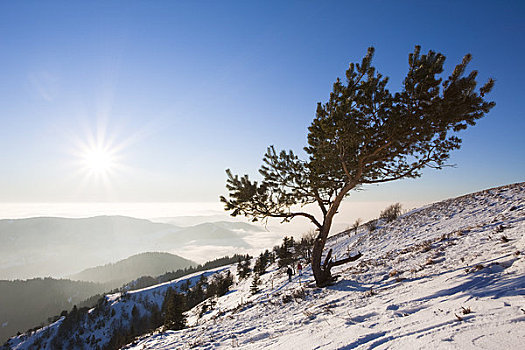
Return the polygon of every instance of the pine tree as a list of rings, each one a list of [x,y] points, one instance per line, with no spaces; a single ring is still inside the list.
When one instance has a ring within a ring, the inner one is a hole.
[[[275,258],[274,254],[267,249],[266,249],[263,254],[268,265],[273,264],[271,263],[275,262]]]
[[[268,264],[268,256],[263,253],[262,252],[256,260],[254,266],[254,272],[259,275],[266,273],[266,269]]]
[[[316,283],[320,287],[333,283],[331,272],[332,267],[356,260],[360,254],[337,261],[332,261],[332,252],[323,253],[333,220],[343,199],[352,191],[370,184],[377,184],[405,178],[418,178],[425,167],[440,169],[445,166],[451,151],[460,148],[461,141],[458,132],[472,126],[496,104],[483,99],[495,84],[492,79],[476,90],[476,71],[464,74],[471,57],[468,53],[447,79],[441,78],[445,56],[432,50],[422,56],[418,45],[414,52],[409,54],[408,69],[401,91],[392,94],[387,88],[388,78],[378,73],[371,63],[375,48],[370,48],[360,64],[351,63],[346,73],[346,83],[337,78],[327,104],[318,104],[315,118],[309,128],[307,148],[308,160],[302,160],[292,151],[277,152],[272,145],[268,148],[259,171],[263,178],[260,182],[250,180],[247,174],[240,177],[227,169],[229,198],[221,196],[221,200],[232,216],[243,215],[250,217],[254,220],[276,218],[286,221],[299,217],[305,217],[311,221],[318,231],[313,247],[311,264]],[[305,211],[289,209],[313,203],[318,206],[321,214],[317,216]]]
[[[217,290],[217,296],[221,296],[226,294],[229,290],[230,287],[233,283],[233,276],[232,276],[230,271],[227,271],[226,275],[224,276],[220,275],[221,277],[217,282],[218,285]]]
[[[295,242],[293,237],[287,238],[289,237],[285,236],[283,242],[278,251],[278,266],[280,267],[293,265],[296,260],[295,254]]]
[[[240,257],[237,266],[237,273],[239,280],[241,280],[245,278],[250,274],[251,270],[250,266],[252,264],[251,263],[250,259],[247,259],[241,260]]]
[[[176,292],[173,289],[169,288],[166,293],[163,307],[164,311],[164,325],[165,329],[174,330],[178,330],[183,329],[186,325],[186,317],[184,313],[187,309],[185,297],[184,295]]]
[[[260,291],[259,286],[261,283],[260,277],[258,273],[254,273],[254,274],[251,286],[250,285],[250,290],[252,294],[252,295],[256,294]]]

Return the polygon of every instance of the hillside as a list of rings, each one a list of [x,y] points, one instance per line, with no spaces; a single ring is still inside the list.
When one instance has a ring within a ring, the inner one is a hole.
[[[138,290],[121,293],[108,294],[101,298],[95,307],[88,310],[75,308],[52,324],[15,337],[10,339],[9,343],[4,344],[3,349],[55,349],[70,348],[79,349],[83,346],[90,348],[103,348],[115,340],[123,329],[129,329],[134,325],[152,322],[160,317],[160,312],[166,292],[169,288],[179,289],[184,284],[188,282],[193,286],[202,276],[207,277],[221,272],[229,268],[221,267],[202,272],[196,273],[168,282]]]
[[[49,278],[38,278],[24,281],[6,281],[0,280],[0,343],[3,343],[10,336],[41,324],[48,322],[47,318],[59,314],[64,310],[69,310],[75,305],[94,295],[107,291],[109,288],[105,285],[93,283],[67,280],[60,280]]]
[[[389,223],[382,223],[372,233],[363,225],[355,235],[340,234],[331,237],[327,245],[339,257],[360,251],[364,254],[359,261],[333,269],[340,277],[336,285],[321,289],[314,287],[310,266],[305,266],[303,277],[295,275],[291,283],[283,271],[272,265],[261,278],[260,292],[254,295],[250,293],[251,278],[239,281],[227,295],[218,298],[212,311],[203,312],[199,305],[188,312],[189,328],[178,331],[156,331],[135,341],[126,349],[166,349],[190,347],[200,349],[240,347],[248,349],[278,348],[283,349],[397,349],[418,348],[441,349],[492,349],[499,348],[518,349],[525,341],[525,257],[525,182],[484,191],[440,202],[412,211]],[[181,279],[134,292],[126,299],[119,294],[109,295],[106,299],[111,308],[130,310],[162,297],[161,289],[184,283]],[[22,335],[10,341],[14,349],[34,348],[35,341],[47,346],[63,320],[32,335]],[[104,341],[105,332],[88,325],[81,330],[73,329],[70,335],[81,340],[94,336]],[[119,324],[124,328],[130,322],[122,319]],[[236,266],[229,269],[235,274]]]
[[[79,280],[103,283],[112,282],[117,287],[126,282],[128,282],[143,276],[158,276],[170,271],[172,271],[198,265],[192,261],[173,254],[158,252],[147,252],[138,254],[117,262],[84,270],[68,277],[74,280]]]

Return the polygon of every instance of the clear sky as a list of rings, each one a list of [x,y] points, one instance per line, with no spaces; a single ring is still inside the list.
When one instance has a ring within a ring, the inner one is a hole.
[[[441,199],[491,187],[525,180],[524,102],[525,10],[524,1],[149,1],[1,1],[0,10],[0,202],[214,202],[225,192],[225,168],[231,168],[234,172],[255,174],[268,145],[299,151],[306,145],[307,128],[313,118],[317,102],[326,102],[335,78],[343,76],[349,62],[360,61],[369,45],[376,47],[375,65],[381,73],[390,77],[390,90],[397,91],[407,70],[407,55],[419,43],[423,51],[436,50],[447,56],[447,74],[467,52],[474,56],[470,68],[479,70],[480,82],[495,77],[496,85],[489,97],[498,104],[478,125],[463,132],[464,146],[450,160],[458,166],[441,171],[427,170],[421,179],[385,184],[352,195],[355,201],[427,201]]]

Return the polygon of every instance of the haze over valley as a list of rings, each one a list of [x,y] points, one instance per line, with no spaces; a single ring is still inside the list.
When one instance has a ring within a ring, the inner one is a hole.
[[[278,242],[280,236],[264,231],[261,227],[239,222],[225,222],[205,223],[187,227],[182,227],[164,223],[155,223],[148,220],[117,216],[100,216],[89,218],[79,219],[44,217],[12,220],[8,219],[0,220],[0,238],[4,244],[0,245],[0,279],[24,279],[38,277],[70,277],[84,269],[115,262],[136,254],[147,252],[172,252],[201,263],[213,258],[238,252],[257,252],[263,248],[260,243],[265,237],[273,243]],[[214,252],[199,253],[194,251],[207,246],[216,248]]]

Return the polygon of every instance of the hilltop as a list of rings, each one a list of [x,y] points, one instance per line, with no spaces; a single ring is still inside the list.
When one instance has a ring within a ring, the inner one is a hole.
[[[173,254],[158,252],[146,252],[140,254],[134,255],[118,262],[95,267],[84,270],[76,274],[69,276],[70,279],[103,283],[111,282],[117,287],[126,282],[134,280],[142,276],[158,276],[167,272],[198,265],[192,261]]]
[[[525,257],[525,182],[491,189],[436,203],[409,212],[389,223],[379,221],[376,229],[372,230],[364,224],[355,234],[343,233],[331,236],[327,245],[340,257],[360,251],[363,255],[359,261],[333,269],[339,278],[335,285],[321,289],[315,287],[309,266],[305,266],[302,276],[295,275],[290,283],[285,273],[273,263],[261,277],[260,291],[253,295],[250,291],[252,277],[237,282],[226,295],[217,298],[211,310],[201,304],[187,312],[190,327],[177,331],[163,331],[159,329],[134,341],[127,349],[166,349],[190,347],[200,349],[240,347],[248,349],[280,348],[285,349],[365,349],[447,348],[468,349],[519,348],[525,341]],[[93,308],[81,329],[72,327],[69,340],[88,345],[89,339],[101,339],[100,345],[108,342],[110,327],[130,327],[129,315],[134,306],[139,307],[141,316],[147,312],[141,305],[160,304],[167,287],[179,287],[186,282],[185,278],[131,292],[124,296],[120,293],[107,295],[101,304],[116,312],[103,329],[95,326],[102,309]],[[50,349],[50,340],[61,327],[63,319],[30,335],[22,335],[11,340],[13,349],[35,348],[35,341]],[[208,271],[209,275],[230,272],[236,275],[236,265]],[[196,273],[189,282],[192,286],[200,276]],[[112,318],[127,314],[128,318]]]

